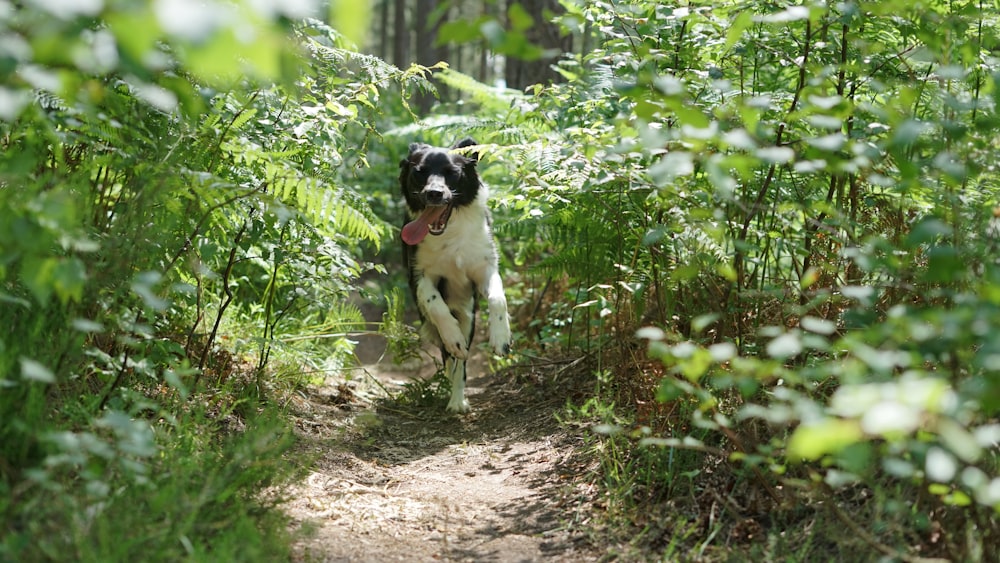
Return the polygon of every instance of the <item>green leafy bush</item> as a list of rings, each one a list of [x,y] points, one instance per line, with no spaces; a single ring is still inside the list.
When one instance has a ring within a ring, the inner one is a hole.
[[[349,281],[370,266],[361,259],[363,244],[378,245],[387,229],[352,186],[355,166],[363,166],[382,94],[398,100],[400,85],[424,84],[422,67],[401,70],[355,52],[334,29],[303,17],[316,12],[311,3],[245,2],[167,7],[162,2],[45,2],[4,10],[0,98],[0,318],[7,328],[0,343],[0,559],[161,560],[287,558],[289,541],[281,514],[263,491],[290,478],[298,466],[282,458],[290,443],[289,423],[269,399],[280,382],[269,376],[278,368],[292,373],[291,385],[305,382],[302,372],[325,362],[341,366],[350,356],[349,333],[365,328],[359,310],[348,303]]]
[[[565,83],[536,88],[533,95],[514,95],[452,80],[450,84],[477,100],[492,93],[485,117],[463,118],[462,126],[489,128],[486,153],[504,157],[512,187],[501,191],[498,229],[524,286],[520,311],[537,346],[583,347],[614,373],[604,395],[624,410],[605,431],[632,425],[637,430],[601,439],[616,443],[610,467],[643,467],[652,488],[658,479],[670,490],[686,476],[709,473],[714,459],[733,461],[728,487],[740,484],[739,496],[768,496],[780,512],[742,510],[738,522],[767,518],[776,526],[760,536],[803,558],[827,541],[847,552],[858,546],[895,556],[929,553],[974,560],[998,549],[997,376],[998,189],[996,168],[997,14],[973,2],[861,2],[791,5],[757,2],[685,4],[631,1],[568,3],[562,22],[572,32],[598,35],[596,49],[560,61]],[[805,544],[782,539],[777,528],[805,518],[791,506],[830,507],[838,522]],[[848,502],[861,503],[847,520],[856,534],[838,539]],[[715,536],[671,539],[705,549]],[[646,447],[667,448],[671,455],[643,453]],[[654,363],[641,358],[645,340]],[[628,483],[636,475],[616,470]]]

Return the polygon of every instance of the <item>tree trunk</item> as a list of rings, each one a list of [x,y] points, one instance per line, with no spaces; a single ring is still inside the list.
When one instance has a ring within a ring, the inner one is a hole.
[[[478,45],[478,52],[479,56],[477,77],[479,81],[485,84],[493,84],[497,80],[491,67],[497,56],[492,55],[486,40],[482,40]],[[495,16],[497,12],[497,4],[490,2],[485,2],[480,5],[481,16]]]
[[[441,22],[445,17],[433,17],[436,4],[435,0],[417,0],[415,18],[413,27],[416,32],[416,62],[421,65],[430,66],[447,59],[447,49],[445,45],[435,46],[436,41]],[[434,95],[429,92],[420,92],[416,98],[416,106],[423,112],[427,112],[434,103]]]
[[[534,84],[544,84],[557,81],[561,76],[550,67],[562,54],[570,50],[572,38],[568,36],[562,38],[559,26],[551,22],[553,17],[564,12],[557,0],[516,0],[534,20],[534,25],[524,32],[526,39],[547,52],[537,60],[528,61],[507,57],[505,72],[505,79],[508,87],[520,90]]]
[[[388,61],[390,39],[389,30],[390,4],[390,0],[381,0],[379,6],[378,57],[384,61]]]
[[[410,55],[410,43],[409,28],[407,24],[407,19],[406,0],[394,0],[393,19],[394,28],[393,39],[393,64],[400,68],[407,68],[411,64]]]

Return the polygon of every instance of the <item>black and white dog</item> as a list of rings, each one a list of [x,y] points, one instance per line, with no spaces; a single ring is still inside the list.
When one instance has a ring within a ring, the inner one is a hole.
[[[461,154],[453,150],[476,145],[473,139],[464,139],[450,149],[416,143],[410,144],[408,156],[400,162],[400,182],[410,220],[403,226],[404,259],[409,272],[409,281],[422,320],[421,335],[423,340],[440,347],[446,373],[451,381],[451,396],[447,409],[453,412],[468,412],[469,404],[465,397],[466,363],[474,333],[478,296],[485,297],[488,302],[490,345],[497,354],[507,354],[512,343],[506,298],[498,268],[498,255],[491,229],[491,216],[487,206],[488,188],[480,181],[476,167],[479,156],[473,153]]]

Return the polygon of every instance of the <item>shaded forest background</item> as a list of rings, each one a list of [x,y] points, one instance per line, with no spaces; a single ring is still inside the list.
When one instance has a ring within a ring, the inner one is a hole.
[[[374,26],[369,49],[383,59],[403,68],[414,62],[429,67],[446,60],[450,68],[473,77],[480,83],[505,86],[517,90],[558,81],[559,75],[553,64],[566,53],[586,51],[585,40],[593,36],[584,28],[572,34],[558,24],[558,17],[565,15],[565,10],[557,0],[533,0],[526,2],[491,2],[473,3],[393,0],[377,3],[378,23]],[[422,111],[429,110],[433,97],[419,97]]]
[[[285,455],[293,440],[285,399],[298,389],[345,373],[357,334],[380,331],[400,352],[414,345],[395,259],[401,210],[394,183],[399,157],[414,138],[443,145],[468,134],[480,141],[482,175],[493,186],[496,228],[517,334],[516,355],[492,361],[498,367],[567,358],[593,386],[592,395],[564,409],[601,469],[593,478],[604,494],[592,538],[624,556],[718,560],[753,557],[988,560],[1000,550],[1000,420],[1000,210],[998,174],[998,7],[983,1],[804,2],[428,2],[143,2],[41,0],[0,6],[0,316],[7,330],[0,338],[0,560],[286,560],[291,540],[278,498],[261,493],[296,479],[304,466]],[[358,298],[387,309],[382,323],[364,320]]]

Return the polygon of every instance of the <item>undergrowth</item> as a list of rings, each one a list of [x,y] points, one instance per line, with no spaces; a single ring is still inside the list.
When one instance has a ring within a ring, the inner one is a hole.
[[[633,0],[625,2],[566,2],[560,21],[571,33],[594,34],[594,49],[559,61],[565,81],[519,94],[451,79],[450,85],[477,101],[493,92],[494,103],[476,105],[487,114],[464,117],[461,126],[482,131],[481,160],[498,162],[495,221],[519,299],[514,314],[531,354],[575,352],[592,358],[595,389],[592,400],[575,402],[568,416],[593,423],[588,445],[599,459],[608,531],[626,555],[705,560],[855,558],[987,560],[1000,548],[1000,492],[998,350],[1000,203],[996,173],[997,13],[979,3],[909,1],[781,4],[761,2],[671,4]]]
[[[362,244],[378,246],[388,228],[349,186],[373,136],[380,92],[398,102],[401,90],[425,82],[423,66],[402,70],[357,52],[330,26],[276,3],[226,2],[227,18],[216,19],[215,4],[184,9],[194,26],[181,28],[157,2],[35,3],[4,11],[0,32],[18,46],[4,52],[0,145],[0,317],[6,331],[0,337],[0,561],[249,561],[288,560],[291,541],[279,491],[310,461],[286,455],[294,439],[288,415],[280,405],[314,373],[342,369],[351,359],[350,334],[369,329],[350,295],[354,278],[375,266],[359,259]]]
[[[38,434],[37,450],[47,454],[40,466],[5,475],[5,493],[0,500],[0,515],[7,524],[0,543],[0,558],[7,560],[145,561],[206,560],[250,561],[288,558],[291,539],[281,505],[281,486],[300,476],[306,461],[293,461],[285,455],[294,441],[286,413],[254,391],[247,373],[232,369],[227,384],[210,383],[211,392],[192,400],[165,386],[141,387],[121,396],[116,405],[124,410],[110,409],[96,419],[83,410],[69,409],[45,422],[52,430]]]
[[[444,65],[397,68],[351,47],[339,32],[283,3],[239,2],[230,19],[191,9],[206,25],[181,27],[152,1],[133,4],[35,2],[6,14],[0,123],[0,370],[0,557],[7,559],[266,559],[287,557],[288,539],[273,491],[297,470],[282,458],[291,434],[274,397],[348,365],[353,334],[372,330],[352,295],[357,276],[391,272],[366,256],[399,252],[386,244],[402,216],[396,185],[398,157],[414,139],[445,146],[468,134],[478,140],[482,177],[494,188],[494,217],[520,355],[573,357],[593,375],[593,393],[572,399],[565,418],[587,424],[587,446],[598,460],[603,537],[612,541],[612,557],[704,560],[852,558],[987,560],[1000,551],[1000,338],[1000,188],[995,171],[1000,79],[996,12],[975,1],[670,3],[624,0],[562,3],[557,23],[585,47],[556,63],[563,81],[520,92],[481,83]],[[380,326],[403,358],[414,349],[397,292],[382,298],[391,313]],[[426,120],[413,115],[405,93],[430,91],[433,71],[453,97]],[[404,390],[401,400],[433,407],[446,392],[440,375]],[[530,18],[522,18],[495,49],[523,45]]]

